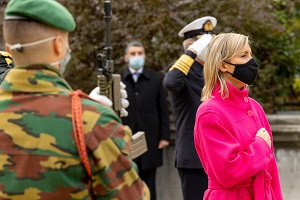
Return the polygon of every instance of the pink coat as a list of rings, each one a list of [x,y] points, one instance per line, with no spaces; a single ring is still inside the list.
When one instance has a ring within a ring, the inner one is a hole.
[[[194,137],[195,145],[198,155],[209,178],[208,190],[205,192],[204,199],[209,200],[283,200],[280,184],[278,170],[274,153],[274,148],[269,148],[268,144],[261,138],[255,136],[258,130],[263,127],[267,129],[272,139],[272,134],[271,129],[265,114],[261,106],[254,100],[248,97],[248,89],[238,90],[228,83],[230,98],[222,99],[219,92],[219,87],[216,87],[213,92],[214,97],[204,101],[199,107],[196,116]]]

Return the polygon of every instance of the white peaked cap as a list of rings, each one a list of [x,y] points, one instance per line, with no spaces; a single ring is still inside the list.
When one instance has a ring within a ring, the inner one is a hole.
[[[187,25],[182,29],[180,31],[178,34],[180,37],[184,37],[185,39],[197,36],[198,35],[207,34],[211,34],[213,33],[213,29],[217,24],[217,19],[211,16],[206,16],[195,20]]]

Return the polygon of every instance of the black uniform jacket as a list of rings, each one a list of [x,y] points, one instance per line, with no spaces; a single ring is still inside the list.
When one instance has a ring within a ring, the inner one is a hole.
[[[175,122],[176,127],[175,148],[175,166],[179,168],[203,168],[194,146],[194,127],[196,112],[201,102],[200,101],[202,89],[204,85],[203,66],[195,60],[186,76],[183,72],[176,68],[167,72],[163,82],[164,87],[168,90]]]
[[[170,140],[169,116],[168,112],[167,93],[162,84],[163,75],[157,72],[144,68],[142,73],[139,77],[137,82],[135,83],[128,68],[120,72],[122,81],[126,86],[126,90],[128,94],[129,107],[127,108],[128,116],[122,118],[123,124],[128,125],[132,130],[133,134],[139,131],[144,131],[147,139],[148,151],[136,160],[139,169],[148,169],[155,168],[162,165],[162,151],[158,149],[158,144],[161,139]]]

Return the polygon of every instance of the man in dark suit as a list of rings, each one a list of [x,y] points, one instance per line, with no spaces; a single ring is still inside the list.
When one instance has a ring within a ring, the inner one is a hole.
[[[128,116],[122,118],[123,124],[127,125],[131,128],[133,133],[140,131],[145,131],[148,148],[147,152],[135,160],[137,165],[138,165],[140,177],[146,182],[150,190],[151,196],[151,200],[155,200],[156,198],[155,178],[156,174],[156,168],[162,165],[162,149],[168,146],[170,138],[168,109],[167,98],[167,94],[162,84],[163,79],[163,75],[157,72],[144,68],[145,60],[146,56],[144,47],[140,42],[134,41],[127,45],[124,57],[125,60],[128,64],[127,68],[120,73],[121,75],[122,81],[126,86],[128,97],[129,105],[127,109],[128,113]]]
[[[164,86],[168,90],[173,113],[176,127],[175,150],[175,166],[178,170],[181,180],[181,184],[184,200],[197,200],[202,199],[204,193],[208,186],[208,179],[195,149],[194,142],[194,127],[196,112],[200,103],[200,98],[204,84],[203,69],[207,47],[213,35],[213,29],[217,23],[216,17],[207,16],[198,19],[185,26],[179,33],[179,37],[184,37],[183,46],[185,53],[174,63],[170,65],[163,81]]]

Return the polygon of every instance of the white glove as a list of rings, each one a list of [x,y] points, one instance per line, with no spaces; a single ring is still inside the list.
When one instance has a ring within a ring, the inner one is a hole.
[[[126,89],[125,91],[126,86],[124,83],[120,82],[120,86],[121,100],[121,104],[120,117],[124,117],[128,116],[128,111],[127,113],[126,109],[129,105],[129,101],[126,98],[128,97],[127,93]],[[103,95],[100,95],[100,89],[101,88],[97,87],[93,89],[89,95],[89,97],[93,99],[110,107],[113,105],[113,102],[107,97]]]
[[[120,88],[121,96],[121,104],[120,117],[127,117],[128,115],[128,113],[126,109],[129,105],[129,101],[126,98],[128,97],[127,92],[125,88],[126,88],[126,85],[122,82],[120,82],[120,86],[121,90]]]
[[[112,101],[107,97],[103,95],[100,95],[100,87],[97,87],[95,88],[90,92],[89,97],[97,101],[106,105],[110,107],[113,105]]]
[[[204,62],[205,62],[207,49],[209,44],[210,43],[212,39],[212,35],[210,34],[204,34],[203,36],[196,41],[191,45],[188,48],[188,50],[192,50],[196,51],[197,57]]]

